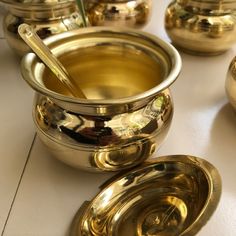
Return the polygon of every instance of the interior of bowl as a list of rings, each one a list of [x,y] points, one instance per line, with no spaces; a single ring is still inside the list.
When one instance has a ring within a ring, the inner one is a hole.
[[[112,99],[132,97],[150,90],[156,87],[165,81],[173,67],[174,59],[165,49],[156,42],[140,35],[130,34],[123,32],[118,32],[99,31],[88,34],[79,34],[55,40],[50,46],[56,55],[88,99]],[[65,86],[60,82],[56,78],[47,67],[40,67],[40,74],[38,69],[34,69],[35,76],[40,83],[48,89],[57,93],[70,96]]]
[[[59,58],[77,84],[85,94],[87,98],[96,99],[110,99],[133,96],[146,91],[160,84],[166,76],[166,71],[162,61],[160,59],[154,58],[141,50],[130,45],[124,45],[120,44],[116,45],[110,44],[99,45],[82,48],[72,52],[66,53]],[[43,80],[44,85],[49,89],[61,94],[69,95],[66,88],[59,82],[48,69],[45,69]]]

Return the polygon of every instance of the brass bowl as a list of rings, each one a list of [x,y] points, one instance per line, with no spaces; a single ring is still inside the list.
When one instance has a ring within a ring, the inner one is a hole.
[[[226,86],[226,93],[231,104],[236,111],[236,57],[234,57],[228,69],[228,73],[227,74],[225,88]]]
[[[158,38],[135,30],[97,27],[70,31],[50,38],[45,41],[53,52],[67,69],[78,85],[86,95],[87,99],[81,99],[70,97],[63,86],[40,61],[33,52],[27,55],[22,62],[22,73],[24,78],[29,84],[37,92],[33,109],[33,116],[39,136],[57,158],[70,165],[87,170],[96,171],[116,171],[139,164],[154,153],[163,141],[169,129],[173,113],[173,103],[168,87],[176,80],[181,68],[181,60],[179,54],[172,46]]]
[[[165,25],[166,31],[175,46],[188,53],[203,55],[214,55],[222,53],[229,49],[236,41],[236,20],[235,16],[236,6],[236,1],[228,0],[217,1],[201,0],[191,0],[187,1],[183,0],[177,0],[171,2],[166,11],[165,18]]]
[[[32,26],[37,33],[41,39],[67,31],[75,29],[82,27],[82,20],[78,12],[77,6],[74,0],[32,0],[2,0],[6,7],[7,7],[8,11],[3,21],[3,28],[5,37],[9,45],[13,50],[17,54],[21,57],[27,53],[31,51],[30,49],[21,38],[18,33],[18,26],[23,23],[26,23]]]
[[[145,26],[150,19],[152,4],[152,0],[85,0],[84,3],[86,13],[88,17],[89,21],[92,26],[124,26],[136,28],[140,28]]]
[[[97,236],[103,235],[110,236],[142,236],[147,235],[170,236],[188,236],[195,235],[209,219],[213,213],[220,199],[221,193],[221,178],[216,168],[206,161],[196,157],[180,155],[178,156],[168,156],[150,160],[107,183],[102,188],[95,198],[89,202],[85,202],[76,215],[72,224],[71,232],[70,236],[80,236],[84,235]]]

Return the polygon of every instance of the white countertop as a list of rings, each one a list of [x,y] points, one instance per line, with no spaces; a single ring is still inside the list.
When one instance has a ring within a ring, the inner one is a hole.
[[[31,116],[31,109],[33,97],[33,92],[20,77],[19,61],[7,45],[0,25],[0,92],[1,96],[0,103],[1,111],[0,122],[1,126],[0,139],[0,229],[2,236],[67,236],[73,216],[85,200],[90,200],[98,191],[98,186],[104,182],[111,175],[85,173],[67,166],[51,157],[36,135]],[[170,131],[167,140],[156,154],[158,156],[173,154],[186,154],[198,156],[204,158],[217,167],[221,175],[223,183],[223,190],[220,204],[212,217],[199,233],[198,236],[236,236],[236,156],[235,152],[236,140],[236,115],[228,103],[224,89],[225,77],[228,66],[236,52],[236,47],[222,55],[213,57],[197,57],[181,53],[183,61],[183,67],[181,75],[172,87],[172,92],[175,104],[175,113]],[[163,26],[163,15],[168,1],[161,1],[154,1],[154,5],[152,21],[144,30],[152,33],[169,42]],[[0,9],[1,21],[3,10]]]

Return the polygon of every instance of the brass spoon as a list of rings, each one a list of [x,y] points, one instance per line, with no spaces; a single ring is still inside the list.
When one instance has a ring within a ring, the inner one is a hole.
[[[23,23],[25,24],[21,24],[18,28],[18,32],[21,37],[32,50],[53,73],[66,87],[71,94],[75,97],[83,98],[87,98],[86,97],[79,87],[77,85],[61,63],[60,62],[52,53],[50,50],[33,30],[32,27],[27,24]]]

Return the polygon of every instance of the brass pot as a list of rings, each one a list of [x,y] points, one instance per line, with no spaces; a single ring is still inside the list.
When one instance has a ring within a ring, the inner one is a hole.
[[[89,21],[92,26],[126,26],[136,28],[140,28],[145,26],[148,21],[150,17],[151,12],[152,0],[87,0],[84,1],[86,14],[87,14]]]
[[[160,146],[166,136],[171,123],[173,112],[173,103],[168,87],[176,80],[181,68],[181,60],[179,54],[172,46],[153,36],[135,30],[95,27],[71,31],[44,40],[66,68],[88,99],[70,98],[65,89],[33,53],[26,54],[22,62],[22,76],[36,92],[33,110],[33,117],[39,136],[53,154],[59,159],[66,163],[75,167],[93,171],[117,171],[137,165],[153,154]]]
[[[187,52],[195,54],[206,55],[212,55],[219,54],[229,49],[236,41],[236,1],[228,0],[180,0],[176,0],[171,2],[166,11],[165,18],[165,26],[167,33],[175,46]]]
[[[236,57],[234,57],[229,67],[226,80],[226,93],[230,102],[235,110],[236,110]]]
[[[79,28],[82,24],[82,20],[78,12],[77,6],[74,0],[68,0],[70,1],[62,0],[32,0],[28,1],[24,0],[16,1],[18,0],[2,0],[7,7],[9,11],[5,17],[3,23],[3,28],[6,40],[11,48],[20,56],[22,56],[31,50],[29,48],[20,37],[17,30],[19,25],[23,23],[26,23],[32,26],[42,40],[50,36],[67,31]]]

